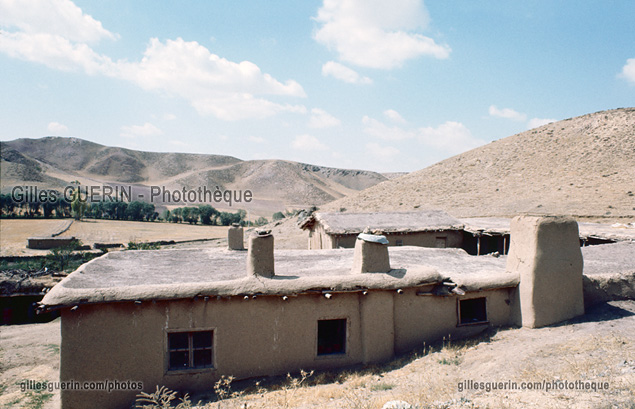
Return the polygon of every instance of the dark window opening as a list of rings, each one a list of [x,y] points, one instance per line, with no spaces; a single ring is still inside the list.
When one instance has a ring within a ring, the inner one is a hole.
[[[209,368],[213,367],[213,331],[199,331],[195,332],[177,332],[168,334],[168,349],[169,361],[168,366],[169,370],[181,370],[190,369]]]
[[[447,246],[447,237],[436,237],[436,241],[435,246],[437,248],[446,248]]]
[[[403,240],[399,239],[397,240],[396,241],[396,246],[403,246]]]
[[[344,354],[346,351],[346,319],[334,319],[330,320],[318,320],[318,336],[317,355]]]
[[[463,325],[487,322],[486,299],[486,297],[479,298],[459,300],[459,325]]]
[[[595,245],[616,243],[615,242],[617,241],[614,240],[595,237],[588,237],[584,238],[580,238],[580,246],[583,247]]]

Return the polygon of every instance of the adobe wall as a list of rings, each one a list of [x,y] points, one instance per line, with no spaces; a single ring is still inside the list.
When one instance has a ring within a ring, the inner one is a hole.
[[[362,362],[360,313],[358,293],[350,294],[335,294],[328,300],[321,295],[292,297],[285,301],[280,297],[262,297],[246,300],[236,297],[230,299],[190,300],[146,302],[139,305],[132,303],[115,303],[95,305],[83,305],[74,311],[64,309],[62,316],[62,344],[60,374],[60,380],[122,380],[143,381],[145,391],[152,392],[156,385],[164,385],[173,390],[188,391],[210,391],[222,374],[243,378],[291,372],[304,368],[314,369],[340,367]],[[166,371],[167,330],[214,329],[215,368],[181,373]],[[62,391],[62,409],[84,409],[88,407],[111,408],[129,408],[138,391],[88,392]],[[317,320],[347,318],[347,332],[346,355],[317,356]],[[366,331],[373,331],[372,324],[364,326]]]
[[[398,355],[421,347],[423,342],[429,343],[441,340],[449,335],[454,339],[459,339],[477,334],[490,326],[505,326],[514,324],[513,301],[516,288],[508,288],[468,293],[462,296],[455,295],[443,296],[417,295],[417,293],[424,293],[432,290],[432,286],[422,289],[404,289],[402,294],[395,295],[394,303],[395,351]],[[481,297],[486,297],[488,323],[458,326],[458,300],[470,299]]]
[[[325,232],[324,227],[319,223],[315,225],[315,229],[309,231],[308,245],[308,249],[331,249],[335,248],[333,238]]]
[[[75,237],[68,237],[31,237],[27,239],[27,248],[34,249],[44,249],[46,250],[61,247],[65,247],[70,245],[76,240]]]
[[[405,233],[401,234],[393,233],[382,233],[389,241],[389,246],[396,246],[398,239],[402,241],[402,246],[412,246],[429,247],[433,248],[438,247],[437,238],[445,238],[445,247],[461,248],[463,240],[463,235],[462,231],[453,231],[427,232]],[[329,236],[325,232],[321,235],[328,237],[332,241],[328,242],[334,247],[323,247],[326,248],[354,248],[357,234],[343,235],[337,235]],[[317,240],[315,240],[312,245],[318,245]],[[322,237],[322,242],[326,242],[326,238]],[[319,247],[310,247],[314,249]]]
[[[491,325],[508,325],[511,314],[507,304],[510,290],[504,289],[466,294],[463,298],[486,296],[489,323],[457,327],[457,297],[417,296],[417,289],[405,289],[401,295],[394,291],[370,290],[365,296],[361,293],[333,294],[329,300],[322,295],[302,295],[284,300],[280,297],[261,297],[245,300],[238,296],[230,299],[189,300],[82,305],[74,311],[64,308],[62,315],[62,340],[60,380],[98,381],[103,380],[142,381],[146,392],[152,392],[157,384],[184,392],[209,391],[221,375],[233,375],[239,379],[260,376],[296,372],[300,369],[323,369],[388,361],[396,353],[408,351],[451,334],[455,338],[472,335]],[[167,372],[167,330],[214,330],[214,369]],[[139,391],[83,392],[63,390],[62,395],[62,409],[82,409],[89,407],[128,409]],[[347,318],[346,354],[317,356],[317,320]],[[430,291],[431,285],[418,291]]]

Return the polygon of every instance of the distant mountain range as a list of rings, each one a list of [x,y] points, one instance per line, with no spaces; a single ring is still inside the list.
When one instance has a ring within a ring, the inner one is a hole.
[[[500,216],[513,216],[521,212],[560,214],[588,217],[635,218],[635,108],[623,108],[590,114],[549,124],[502,139],[445,160],[424,169],[382,183],[327,204],[322,211],[410,211],[429,208],[442,209],[457,217]]]
[[[140,194],[149,199],[150,186],[160,186],[169,190],[194,189],[205,186],[208,190],[252,190],[254,200],[248,204],[233,204],[231,208],[251,210],[258,214],[266,215],[289,208],[301,208],[313,205],[321,205],[387,180],[382,174],[370,171],[333,168],[281,160],[257,160],[245,161],[230,156],[199,154],[146,152],[102,145],[77,138],[61,137],[46,137],[37,139],[20,139],[0,143],[1,192],[6,193],[14,186],[25,185],[60,189],[77,179],[82,185],[132,186],[135,198]],[[223,204],[209,203],[215,207],[224,208]],[[160,196],[154,204],[163,205]]]
[[[18,185],[32,185],[59,189],[75,179],[83,185],[106,184],[110,185],[125,184],[133,186],[134,191],[148,197],[150,186],[164,186],[169,190],[204,187],[212,189],[253,191],[253,202],[248,205],[233,204],[233,209],[243,208],[255,214],[267,216],[276,211],[315,205],[326,211],[412,211],[418,209],[443,209],[455,217],[512,216],[522,212],[541,214],[563,214],[586,217],[635,218],[635,107],[599,112],[552,123],[502,139],[445,160],[419,171],[403,175],[398,173],[384,175],[371,171],[338,169],[280,160],[261,160],[245,161],[229,156],[194,154],[145,152],[105,146],[76,138],[49,137],[1,142],[1,186],[3,193]],[[155,204],[162,205],[160,198]]]

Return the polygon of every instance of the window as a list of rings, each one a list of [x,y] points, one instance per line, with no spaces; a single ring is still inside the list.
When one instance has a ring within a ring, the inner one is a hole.
[[[447,246],[447,237],[436,237],[435,247],[438,248],[446,248]]]
[[[482,297],[480,298],[466,299],[458,301],[459,325],[465,325],[481,323],[487,323],[486,297]]]
[[[318,332],[317,355],[319,356],[323,355],[344,354],[346,353],[346,319],[332,319],[330,320],[318,320]]]
[[[399,239],[397,239],[396,242],[396,246],[403,246],[403,240]]]
[[[180,370],[206,368],[213,368],[213,331],[197,331],[195,332],[178,332],[168,333],[168,370]]]

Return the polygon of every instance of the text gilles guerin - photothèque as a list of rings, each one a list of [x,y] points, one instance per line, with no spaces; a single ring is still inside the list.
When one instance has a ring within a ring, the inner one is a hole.
[[[14,186],[11,191],[11,200],[17,203],[39,202],[44,203],[49,202],[53,203],[63,199],[69,202],[73,200],[75,190],[79,188],[79,200],[88,202],[144,200],[146,195],[139,193],[134,193],[131,186],[87,185],[66,186],[62,192],[52,189],[45,189],[34,186]],[[217,186],[213,189],[203,186],[193,189],[184,188],[171,190],[163,186],[150,186],[149,203],[157,201],[164,203],[218,203],[223,202],[230,206],[235,203],[250,203],[253,199],[253,192],[249,190],[224,190]]]

